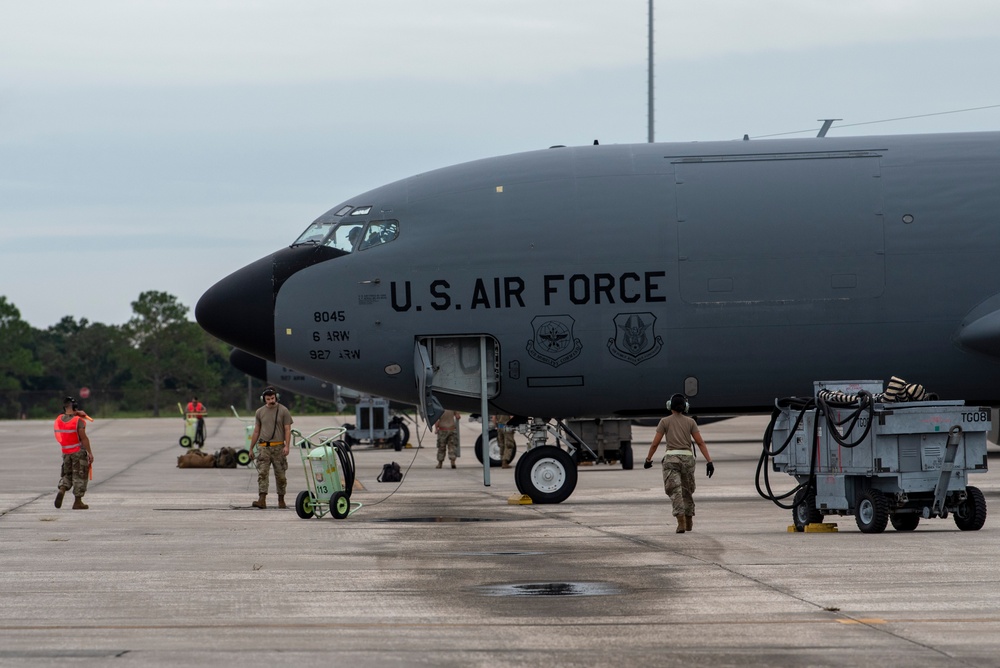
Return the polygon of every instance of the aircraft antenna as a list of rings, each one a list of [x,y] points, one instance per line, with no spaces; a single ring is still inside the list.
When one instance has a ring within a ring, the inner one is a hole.
[[[833,122],[843,120],[841,119],[819,119],[823,124],[817,135],[818,139],[819,138],[825,137]]]
[[[648,0],[648,143],[654,143],[654,62],[653,57],[654,51],[653,28],[653,0]]]

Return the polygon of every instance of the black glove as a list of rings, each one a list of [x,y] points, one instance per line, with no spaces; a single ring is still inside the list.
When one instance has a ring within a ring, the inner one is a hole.
[[[647,459],[644,462],[643,468],[646,469],[652,468],[652,461]]]
[[[706,473],[707,477],[711,478],[715,471],[715,467],[713,462],[707,462],[706,467]]]

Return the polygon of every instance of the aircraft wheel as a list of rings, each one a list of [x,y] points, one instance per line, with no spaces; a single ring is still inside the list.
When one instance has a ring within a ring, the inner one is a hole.
[[[862,494],[856,512],[856,522],[860,530],[864,533],[880,533],[884,531],[888,523],[889,517],[888,502],[882,493],[875,489],[869,489]]]
[[[246,449],[242,449],[238,451],[236,455],[238,464],[242,466],[247,466],[251,463],[250,452]]]
[[[391,442],[394,451],[398,452],[402,450],[404,443],[402,439],[401,434],[397,432],[397,434],[392,437]]]
[[[619,451],[619,458],[623,470],[633,470],[633,454],[631,442],[622,442]]]
[[[343,519],[348,516],[350,508],[350,502],[344,491],[338,491],[333,494],[330,501],[331,512],[334,518],[339,519]]]
[[[344,434],[343,438],[348,445],[352,446],[356,445],[361,442],[349,433],[355,429],[355,424],[346,423],[342,426],[347,430]]]
[[[982,528],[986,520],[987,510],[985,498],[982,492],[975,486],[966,487],[967,497],[958,507],[954,514],[954,521],[959,529],[965,531],[974,531]]]
[[[577,468],[571,456],[556,446],[547,445],[530,449],[522,455],[515,470],[520,493],[529,495],[534,503],[545,504],[559,503],[567,499],[574,491],[577,481]]]
[[[295,505],[296,512],[301,519],[308,519],[313,517],[315,513],[315,502],[314,498],[310,492],[305,489],[298,494]]]
[[[489,445],[490,467],[497,467],[501,465],[500,452],[497,437],[497,431],[494,429],[489,429]],[[481,464],[483,463],[482,440],[481,433],[477,438],[475,445],[475,452],[477,459]]]
[[[810,490],[807,497],[806,492],[806,488],[802,488],[796,494],[794,498],[794,505],[792,510],[793,516],[793,522],[796,532],[803,532],[806,525],[813,523],[820,523],[823,519],[823,515],[815,506],[815,491]]]
[[[903,532],[908,531],[914,531],[920,522],[921,516],[915,513],[894,513],[890,515],[889,520],[895,530]]]
[[[190,448],[192,444],[192,439],[186,435],[179,438],[179,442],[181,447]]]

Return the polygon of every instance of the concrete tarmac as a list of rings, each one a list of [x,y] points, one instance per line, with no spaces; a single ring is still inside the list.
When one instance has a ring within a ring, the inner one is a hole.
[[[184,423],[179,418],[99,420],[88,427],[96,457],[86,511],[53,507],[61,457],[49,421],[0,422],[4,453],[0,484],[0,666],[640,666],[1000,666],[1000,534],[993,516],[979,532],[961,532],[951,519],[924,520],[916,531],[862,535],[851,517],[835,518],[839,533],[787,533],[792,514],[757,496],[753,482],[766,417],[739,418],[702,427],[718,471],[709,481],[699,460],[694,531],[677,535],[658,469],[640,468],[654,430],[634,427],[635,470],[605,465],[581,467],[575,494],[557,505],[508,505],[515,488],[512,470],[493,469],[488,488],[472,448],[481,426],[463,419],[458,469],[436,469],[434,436],[411,424],[411,447],[399,452],[362,446],[355,449],[359,484],[351,499],[364,505],[347,519],[300,519],[292,507],[306,480],[297,451],[290,454],[288,510],[278,510],[272,474],[267,510],[250,508],[258,493],[254,469],[176,469]],[[244,423],[233,417],[209,417],[206,451],[243,446]],[[973,477],[992,512],[1000,512],[1000,483],[994,471]],[[375,482],[382,465],[394,460],[407,472],[401,485]],[[295,426],[304,434],[339,423],[341,418],[299,417]],[[775,486],[791,488],[791,477],[774,473]],[[998,466],[997,450],[990,446],[991,466]]]

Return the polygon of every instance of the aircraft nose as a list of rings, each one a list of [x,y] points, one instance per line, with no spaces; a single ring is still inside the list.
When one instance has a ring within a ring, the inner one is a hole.
[[[195,317],[200,326],[208,333],[237,348],[270,361],[275,360],[273,256],[267,256],[227,276],[206,291],[195,306]]]

